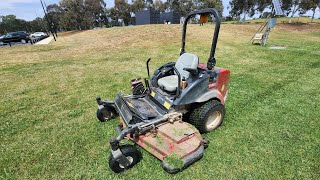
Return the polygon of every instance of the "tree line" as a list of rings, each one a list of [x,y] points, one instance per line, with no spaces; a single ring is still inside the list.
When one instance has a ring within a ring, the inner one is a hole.
[[[9,15],[1,17],[0,28],[0,34],[4,34],[8,32],[19,31],[35,32],[40,31],[45,32],[47,31],[47,27],[46,23],[43,19],[38,17],[35,19],[31,21],[27,21],[20,19],[19,19],[14,15]]]
[[[134,0],[130,3],[126,0],[115,0],[113,8],[107,8],[104,0],[62,0],[57,4],[51,4],[46,7],[48,15],[47,17],[38,18],[28,22],[22,19],[18,19],[13,15],[9,15],[2,17],[2,23],[0,23],[0,34],[12,31],[17,31],[22,30],[30,32],[41,31],[46,31],[48,26],[47,19],[54,24],[55,28],[59,31],[78,30],[91,29],[95,27],[108,27],[118,25],[120,21],[126,25],[134,23],[132,16],[135,12],[147,9],[153,9],[161,11],[159,12],[174,11],[183,16],[192,10],[206,8],[216,8],[221,16],[224,8],[221,0],[169,0],[165,1],[159,0]],[[251,17],[256,14],[260,14],[264,18],[264,9],[271,9],[272,0],[231,0],[228,7],[230,16],[229,19],[245,20],[247,17]],[[320,0],[282,0],[282,8],[287,15],[293,16],[303,14],[310,10],[313,12],[313,19],[317,9],[320,10]]]
[[[271,9],[272,1],[273,0],[231,0],[230,5],[230,10],[231,8],[230,15],[234,18],[241,19],[245,20],[247,16],[251,17],[256,14],[261,14],[262,18],[263,17],[263,13],[262,13],[266,8]],[[304,14],[308,11],[312,11],[312,19],[313,21],[317,8],[320,12],[320,0],[281,0],[281,7],[284,12],[286,16],[292,17],[296,15],[300,16]]]
[[[130,3],[126,0],[114,0],[114,7],[110,8],[106,8],[106,3],[102,0],[61,0],[59,4],[52,4],[47,7],[48,15],[56,25],[59,29],[67,30],[82,29],[89,29],[93,27],[104,26],[112,26],[118,24],[120,19],[125,25],[134,24],[133,19],[131,18],[134,13],[145,9],[153,9],[161,11],[159,12],[172,11],[179,12],[179,14],[183,16],[187,13],[195,9],[208,8],[217,8],[222,16],[223,9],[222,0],[168,0],[164,2],[160,0],[134,0]]]

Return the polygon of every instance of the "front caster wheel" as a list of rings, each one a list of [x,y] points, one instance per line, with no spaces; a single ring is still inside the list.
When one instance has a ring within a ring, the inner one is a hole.
[[[100,109],[98,109],[96,114],[98,119],[100,120],[98,121],[104,122],[109,120],[115,117],[116,115],[116,111],[113,109],[108,107],[104,107]]]
[[[142,156],[141,155],[141,154],[134,146],[130,145],[125,145],[120,147],[120,150],[125,157],[127,158],[130,163],[131,164],[127,167],[125,167],[118,162],[113,156],[112,154],[110,155],[109,160],[109,166],[110,168],[113,172],[118,173],[122,172],[132,167],[140,161]]]

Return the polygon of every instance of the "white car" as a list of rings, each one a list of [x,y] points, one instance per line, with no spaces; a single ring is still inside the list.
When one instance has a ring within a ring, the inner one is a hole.
[[[2,39],[3,39],[5,35],[1,36],[0,37],[0,46],[4,45],[3,41],[2,43]]]
[[[43,32],[36,32],[32,34],[31,33],[30,37],[35,38],[46,36],[47,36],[47,34]]]

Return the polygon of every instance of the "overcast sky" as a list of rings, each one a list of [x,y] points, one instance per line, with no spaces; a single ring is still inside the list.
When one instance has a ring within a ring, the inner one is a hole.
[[[13,14],[17,16],[18,18],[23,19],[30,21],[36,18],[36,17],[43,16],[43,11],[40,2],[40,0],[0,0],[0,15],[4,15]],[[230,0],[223,0],[224,10],[222,15],[227,16],[229,11],[227,8]],[[55,3],[57,3],[61,0],[44,0],[47,5]],[[107,2],[107,7],[112,7],[114,4],[114,0],[105,0],[106,4]],[[316,15],[316,17],[320,17],[320,15],[319,10]],[[310,13],[307,14],[310,15]]]

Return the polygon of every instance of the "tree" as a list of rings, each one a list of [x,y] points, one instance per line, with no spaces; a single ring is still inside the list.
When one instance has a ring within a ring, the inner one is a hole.
[[[289,23],[291,23],[292,18],[296,13],[299,9],[299,6],[301,2],[301,0],[283,0],[282,3],[282,9],[286,12],[287,16],[291,13],[291,16],[289,20]]]
[[[85,6],[86,11],[88,14],[88,16],[92,16],[91,22],[88,23],[94,23],[94,26],[101,26],[101,25],[106,19],[105,15],[105,11],[106,3],[105,4],[104,0],[85,0]]]
[[[114,17],[116,17],[116,20],[121,19],[122,19],[125,25],[128,25],[131,19],[131,17],[130,12],[131,8],[127,1],[128,0],[115,0],[115,3],[114,8],[111,9],[111,12]]]
[[[20,19],[17,19],[15,15],[8,15],[2,17],[2,21],[0,24],[0,34],[4,34],[9,32],[22,31],[30,32],[43,31],[47,32],[46,26],[47,27],[46,21],[39,17],[33,20],[28,22],[24,20]]]
[[[255,3],[255,7],[256,5],[255,10],[258,11],[260,13],[261,13],[266,9],[264,8],[271,7],[272,3],[272,0],[256,0]]]
[[[242,20],[241,19],[241,15],[243,15],[243,18],[242,19],[244,20],[246,19],[246,15],[249,14],[249,16],[253,16],[255,12],[255,8],[256,2],[255,0],[231,0],[229,4],[230,4],[231,9],[230,13],[233,18],[235,17],[240,19],[238,20]]]
[[[223,5],[222,0],[197,0],[196,5],[197,3],[197,9],[209,8],[213,8],[217,9],[220,16],[221,17],[222,17],[223,9]]]
[[[61,30],[62,28],[60,22],[63,17],[63,12],[64,12],[62,8],[57,4],[52,4],[48,6],[47,5],[46,9],[48,13],[48,17],[56,27],[56,28]]]
[[[24,20],[20,19],[17,19],[15,15],[7,15],[2,17],[2,23],[0,23],[0,33],[3,34],[14,31],[27,31],[27,32],[31,31],[29,24]]]
[[[31,32],[48,32],[47,30],[47,26],[46,22],[43,18],[37,17],[37,18],[29,22],[28,23],[30,27]]]
[[[224,9],[223,5],[222,0],[217,0],[215,6],[216,9],[218,10],[220,17],[223,17],[223,9]]]
[[[145,2],[143,1],[145,0],[133,0],[131,6],[131,12],[135,13],[136,12],[143,10],[146,6]]]
[[[160,0],[155,0],[153,4],[153,8],[156,10],[159,10],[161,12],[165,12],[166,8],[164,3]]]
[[[61,23],[70,30],[75,29],[88,29],[93,27],[97,25],[97,23],[101,22],[101,18],[102,18],[105,12],[105,8],[106,4],[103,0],[62,0],[60,3],[61,8],[64,10],[63,17],[61,20],[62,21]]]
[[[89,24],[86,24],[87,21],[85,19],[87,18],[86,15],[84,4],[84,1],[82,0],[62,0],[60,3],[60,5],[63,9],[68,10],[64,13],[64,17],[62,19],[62,23],[69,29],[67,30],[72,30],[79,29],[79,30],[88,28]]]
[[[169,6],[171,11],[179,12],[181,10],[182,11],[182,9],[180,9],[180,7],[179,0],[172,0],[170,5]]]
[[[196,7],[195,2],[194,4],[193,0],[167,0],[164,4],[165,9],[171,11],[177,12],[181,15],[183,16],[187,14],[189,12],[195,9]]]
[[[320,7],[320,0],[301,0],[300,9],[300,14],[304,14],[305,13],[309,10],[311,10],[313,13],[311,22],[313,22],[313,21],[316,11],[317,8]]]
[[[194,10],[195,8],[196,10],[196,7],[194,3],[194,1],[190,0],[179,0],[178,2],[179,6],[179,10],[178,11],[180,15],[184,16],[188,13]]]
[[[149,9],[153,7],[153,0],[145,0],[146,7]]]

